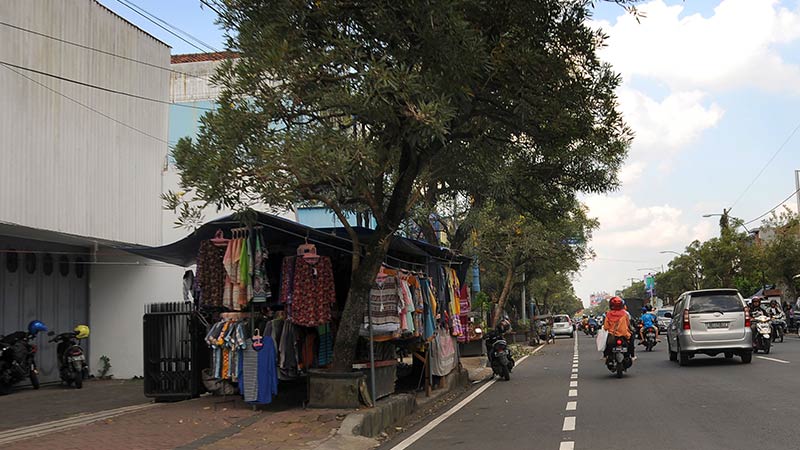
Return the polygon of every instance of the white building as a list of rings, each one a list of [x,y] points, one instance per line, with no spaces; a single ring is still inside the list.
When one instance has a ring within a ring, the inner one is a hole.
[[[109,355],[116,376],[141,375],[141,326],[142,302],[180,298],[179,283],[159,283],[152,280],[180,278],[183,270],[136,259],[111,248],[119,244],[158,245],[162,244],[162,170],[167,152],[169,71],[89,50],[7,26],[0,26],[0,95],[0,243],[0,334],[21,330],[33,319],[43,320],[53,331],[62,332],[87,322],[93,330],[87,345],[91,369],[96,371],[100,355]],[[170,48],[94,0],[5,0],[0,3],[0,15],[7,24],[165,68],[169,66]],[[39,337],[41,381],[58,380],[54,346]]]

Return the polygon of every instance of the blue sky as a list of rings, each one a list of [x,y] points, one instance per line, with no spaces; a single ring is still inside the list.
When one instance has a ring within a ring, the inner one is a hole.
[[[664,250],[680,251],[694,239],[705,239],[717,234],[717,220],[701,218],[703,213],[717,213],[733,204],[800,121],[800,2],[769,0],[653,0],[639,5],[646,15],[638,24],[619,7],[601,2],[594,14],[593,26],[600,27],[611,37],[599,55],[623,75],[624,82],[619,91],[620,107],[637,136],[622,174],[623,187],[610,195],[584,197],[591,213],[602,221],[592,244],[598,256],[576,278],[576,291],[585,302],[593,291],[613,291],[646,273],[636,269],[663,265],[671,258],[658,252]],[[746,220],[753,219],[777,204],[795,190],[792,170],[800,169],[800,135],[798,131],[734,207],[731,214]],[[215,14],[196,0],[134,0],[137,5],[218,48],[224,47],[223,34],[214,23]],[[100,0],[105,5],[173,47],[173,53],[196,53],[195,49],[133,13],[116,0]]]

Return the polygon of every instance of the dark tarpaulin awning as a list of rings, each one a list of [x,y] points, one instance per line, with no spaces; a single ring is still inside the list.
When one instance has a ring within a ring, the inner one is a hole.
[[[288,245],[299,245],[307,238],[312,243],[323,246],[330,251],[352,253],[352,244],[344,228],[336,228],[316,229],[272,214],[256,212],[256,223],[264,228],[264,235],[268,245],[279,242]],[[122,250],[151,259],[184,267],[193,265],[200,247],[200,243],[213,237],[218,230],[222,230],[226,237],[231,237],[231,229],[243,227],[242,223],[235,214],[227,216],[208,222],[182,239],[173,243],[158,247],[128,246],[117,246]],[[466,261],[461,264],[467,266],[470,259],[456,254],[448,249],[401,237],[395,237],[390,245],[389,254],[390,264],[396,261],[423,264],[431,257],[444,261]],[[358,234],[367,238],[373,231],[366,228],[356,228]]]

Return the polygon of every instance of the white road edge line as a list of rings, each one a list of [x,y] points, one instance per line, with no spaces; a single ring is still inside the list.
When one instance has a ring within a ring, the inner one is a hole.
[[[564,422],[563,424],[562,431],[575,431],[576,425],[576,417],[572,416],[569,416],[564,418]]]
[[[576,381],[570,381],[570,387],[578,387],[578,382]]]
[[[390,449],[393,450],[403,450],[407,448],[465,406],[494,384],[496,380],[492,379],[453,407],[398,444]],[[516,366],[520,364],[526,359],[540,350],[546,345],[542,344],[534,350],[530,355],[526,355],[516,362]]]
[[[785,364],[790,364],[790,361],[787,361],[779,359],[768,357],[760,356],[756,356],[757,358]]]
[[[576,389],[570,389],[568,393],[568,396],[571,397],[577,397],[578,395],[578,390]]]
[[[574,450],[574,441],[562,441],[560,444],[559,450]]]
[[[578,375],[577,373],[573,373],[570,378],[573,379],[578,379]]]

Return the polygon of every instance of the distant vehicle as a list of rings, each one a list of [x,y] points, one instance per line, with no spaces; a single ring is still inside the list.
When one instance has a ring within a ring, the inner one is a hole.
[[[669,325],[672,320],[672,314],[673,308],[659,308],[656,312],[657,319],[659,331],[661,333],[667,332]]]
[[[553,317],[553,331],[554,335],[559,336],[565,336],[574,337],[575,328],[570,319],[569,315],[557,315]]]
[[[751,317],[739,292],[735,289],[710,289],[685,292],[679,298],[673,310],[673,318],[667,330],[667,341],[670,361],[679,361],[680,366],[688,365],[689,359],[698,354],[715,356],[721,353],[728,359],[737,354],[745,364],[752,362],[753,338],[751,328]]]

